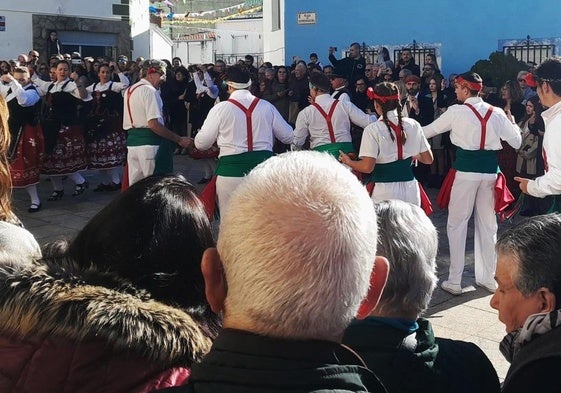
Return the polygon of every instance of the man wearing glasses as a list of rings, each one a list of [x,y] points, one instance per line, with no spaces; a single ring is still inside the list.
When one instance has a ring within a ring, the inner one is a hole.
[[[123,129],[128,130],[127,137],[128,153],[127,157],[128,179],[130,185],[153,174],[160,174],[173,172],[173,150],[176,144],[186,149],[193,143],[190,138],[176,134],[165,127],[162,114],[162,101],[158,88],[165,79],[166,66],[164,62],[152,58],[143,63],[142,72],[143,78],[127,90],[124,95],[125,102],[124,106]]]
[[[528,78],[530,82],[537,84],[537,93],[543,106],[549,108],[541,114],[545,124],[545,133],[543,141],[543,154],[545,170],[545,174],[533,180],[519,177],[513,178],[519,182],[520,189],[525,193],[537,197],[542,198],[549,195],[555,195],[555,200],[553,208],[558,212],[561,211],[561,207],[559,203],[561,199],[561,134],[558,133],[561,126],[561,57],[554,57],[544,61],[535,71],[532,78]]]

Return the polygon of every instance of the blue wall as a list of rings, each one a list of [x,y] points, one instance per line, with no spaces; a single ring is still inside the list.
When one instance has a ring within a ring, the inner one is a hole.
[[[559,0],[536,0],[529,2],[525,0],[473,0],[462,2],[452,0],[412,1],[349,0],[345,2],[330,0],[285,0],[286,61],[289,65],[294,54],[308,61],[309,52],[317,52],[322,63],[328,64],[328,46],[336,46],[339,50],[334,54],[339,59],[342,55],[342,50],[355,41],[373,46],[382,45],[405,45],[414,42],[431,44],[440,43],[441,68],[444,74],[466,72],[478,59],[487,59],[490,53],[498,49],[498,41],[502,39],[521,39],[530,34],[531,39],[561,37],[561,12]],[[297,25],[298,12],[317,12],[317,25]],[[556,53],[561,53],[561,48],[555,47]]]

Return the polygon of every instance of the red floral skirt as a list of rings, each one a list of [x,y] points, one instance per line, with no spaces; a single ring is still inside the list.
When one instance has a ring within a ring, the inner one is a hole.
[[[12,187],[17,188],[21,188],[38,183],[42,164],[44,156],[44,141],[42,129],[38,123],[36,126],[25,125],[16,150],[16,158],[10,165],[10,170],[12,182]]]
[[[70,126],[63,126],[59,131],[57,138],[56,144],[52,152],[45,155],[45,159],[43,163],[42,173],[48,175],[62,175],[74,173],[87,168],[87,164],[85,144],[83,129],[80,125],[74,125]]]

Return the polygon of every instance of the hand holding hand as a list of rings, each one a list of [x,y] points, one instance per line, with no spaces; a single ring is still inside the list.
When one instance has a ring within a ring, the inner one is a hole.
[[[180,137],[178,143],[182,148],[187,148],[193,145],[193,139],[188,137]]]

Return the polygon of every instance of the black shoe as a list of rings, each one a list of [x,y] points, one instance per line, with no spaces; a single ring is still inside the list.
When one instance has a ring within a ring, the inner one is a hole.
[[[64,190],[54,190],[47,200],[50,201],[56,201],[62,198],[64,194]]]
[[[99,183],[96,188],[91,191],[95,192],[99,192],[110,191],[107,189],[111,186],[107,184]]]
[[[84,193],[87,188],[89,187],[89,183],[86,181],[83,182],[83,183],[75,185],[75,189],[73,193],[72,192],[72,196],[78,196]]]
[[[32,203],[28,209],[29,214],[30,213],[34,213],[40,211],[42,207],[42,204],[40,203]]]
[[[113,182],[108,185],[107,185],[105,190],[111,192],[120,190],[122,185],[120,184],[122,183],[113,183]]]

